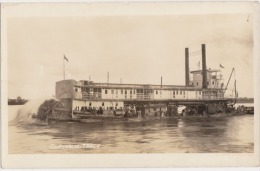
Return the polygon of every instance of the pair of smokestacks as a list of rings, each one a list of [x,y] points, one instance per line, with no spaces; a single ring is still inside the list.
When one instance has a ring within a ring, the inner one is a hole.
[[[205,44],[202,44],[202,88],[207,88],[207,75],[206,58],[206,48]],[[190,73],[189,68],[189,48],[185,48],[185,85],[188,86],[189,86],[190,79],[189,78]]]

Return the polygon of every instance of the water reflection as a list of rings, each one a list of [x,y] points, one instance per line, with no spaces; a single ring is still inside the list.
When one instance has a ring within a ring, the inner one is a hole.
[[[201,153],[206,152],[230,152],[234,153],[247,152],[253,152],[253,116],[249,115],[242,116],[223,118],[208,118],[186,119],[177,119],[161,120],[140,122],[104,123],[97,124],[75,123],[58,123],[45,126],[41,126],[33,124],[29,125],[9,125],[9,152],[12,153],[186,153],[197,152]],[[51,144],[83,144],[86,143],[101,144],[101,147],[97,149],[73,149],[53,150],[49,149]]]

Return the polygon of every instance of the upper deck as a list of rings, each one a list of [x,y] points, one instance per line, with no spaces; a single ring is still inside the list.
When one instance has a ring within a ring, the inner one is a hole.
[[[56,83],[56,98],[66,98],[86,100],[163,100],[186,99],[218,99],[223,98],[223,89],[219,88],[211,88],[203,89],[199,87],[191,86],[169,85],[161,85],[139,84],[125,84],[103,83],[97,83],[86,81],[80,81],[78,82],[74,80],[64,80]]]

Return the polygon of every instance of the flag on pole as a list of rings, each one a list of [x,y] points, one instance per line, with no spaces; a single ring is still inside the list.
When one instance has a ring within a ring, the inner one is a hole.
[[[64,59],[68,62],[69,62],[67,57],[64,55]]]
[[[220,64],[220,67],[223,68],[225,67]]]

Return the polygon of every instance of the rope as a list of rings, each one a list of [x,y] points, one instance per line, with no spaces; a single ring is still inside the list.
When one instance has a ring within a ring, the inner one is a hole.
[[[234,70],[234,75],[235,81],[236,79],[235,68]]]

